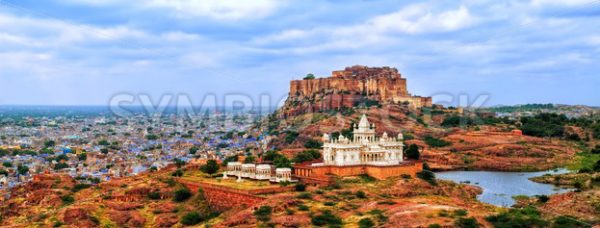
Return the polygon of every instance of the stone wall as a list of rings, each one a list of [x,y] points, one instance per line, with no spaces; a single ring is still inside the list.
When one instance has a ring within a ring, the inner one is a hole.
[[[406,161],[399,165],[389,166],[358,165],[348,166],[313,166],[306,164],[294,166],[294,177],[306,182],[319,184],[324,183],[330,183],[330,179],[332,175],[341,177],[350,176],[356,176],[366,174],[380,180],[386,179],[390,177],[395,177],[403,175],[409,175],[415,177],[418,172],[422,171],[422,161]]]
[[[180,179],[179,182],[183,184],[187,187],[193,192],[197,192],[201,187],[202,189],[206,200],[210,206],[212,210],[219,211],[225,211],[234,208],[239,207],[246,208],[260,203],[266,199],[263,197],[251,194],[246,191],[234,189],[222,186],[215,185],[204,183],[186,181]]]

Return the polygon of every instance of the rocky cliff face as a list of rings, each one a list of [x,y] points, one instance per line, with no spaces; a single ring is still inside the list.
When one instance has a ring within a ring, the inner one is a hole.
[[[363,104],[407,103],[414,107],[428,107],[432,105],[431,97],[412,96],[407,89],[407,82],[395,68],[383,67],[352,66],[339,71],[332,72],[332,76],[325,78],[297,80],[291,81],[289,96],[285,104],[280,113],[280,117],[285,117],[297,115],[310,112],[315,112],[354,107]]]

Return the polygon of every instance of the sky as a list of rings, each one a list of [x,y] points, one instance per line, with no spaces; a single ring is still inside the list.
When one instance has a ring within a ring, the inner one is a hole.
[[[330,75],[331,71],[354,65],[396,67],[408,81],[409,92],[417,95],[433,96],[434,102],[454,104],[462,96],[469,100],[484,98],[483,106],[536,103],[580,104],[600,106],[600,0],[509,0],[453,0],[415,1],[377,0],[342,1],[324,0],[146,0],[127,1],[117,0],[0,0],[0,105],[108,105],[119,99],[134,97],[132,102],[141,102],[142,94],[155,104],[165,97],[186,97],[193,106],[206,104],[207,97],[215,97],[217,103],[224,103],[228,96],[246,97],[257,105],[263,96],[271,97],[267,103],[276,103],[285,97],[289,90],[289,81],[311,73],[321,77]]]

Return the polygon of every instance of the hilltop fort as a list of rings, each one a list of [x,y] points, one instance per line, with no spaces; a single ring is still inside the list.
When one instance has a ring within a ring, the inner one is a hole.
[[[373,105],[393,103],[399,104],[403,103],[415,108],[428,107],[432,106],[432,101],[431,97],[424,97],[411,95],[408,91],[407,86],[407,80],[400,74],[396,68],[386,67],[371,67],[356,65],[358,66],[347,67],[343,70],[333,71],[331,77],[316,78],[309,76],[301,80],[293,80],[290,84],[290,93],[285,105],[280,114],[281,118],[311,112],[317,112],[345,108],[349,108],[361,105]]]

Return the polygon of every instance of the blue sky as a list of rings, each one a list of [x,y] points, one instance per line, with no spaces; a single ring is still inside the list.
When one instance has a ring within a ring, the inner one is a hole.
[[[472,98],[482,94],[489,95],[486,105],[536,103],[582,104],[600,106],[600,58],[600,0],[570,0],[494,1],[490,0],[414,1],[364,0],[358,1],[212,0],[143,0],[131,1],[109,0],[63,0],[45,1],[23,0],[0,0],[0,104],[41,105],[107,105],[115,94],[147,94],[155,100],[164,94],[188,94],[193,104],[202,104],[205,95],[245,94],[255,100],[261,94],[269,94],[276,100],[287,95],[290,80],[300,78],[309,72],[324,77],[332,71],[353,65],[384,66],[396,67],[408,80],[410,91],[415,94],[434,97],[434,101],[465,94]]]

